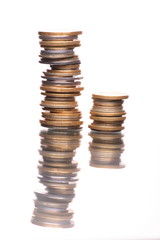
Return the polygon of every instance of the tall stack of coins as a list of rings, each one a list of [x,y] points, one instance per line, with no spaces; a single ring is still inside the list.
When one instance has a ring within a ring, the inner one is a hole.
[[[44,72],[42,77],[41,94],[45,96],[41,103],[42,109],[42,120],[40,120],[41,126],[45,128],[40,132],[41,142],[41,148],[39,151],[41,158],[38,168],[39,174],[38,178],[40,182],[45,187],[44,191],[39,191],[35,192],[36,197],[35,201],[35,206],[32,218],[32,223],[42,226],[66,228],[74,226],[73,217],[73,211],[68,208],[75,195],[75,190],[77,179],[78,181],[77,174],[79,170],[78,164],[74,159],[76,147],[79,147],[81,137],[80,132],[82,123],[81,118],[81,113],[78,109],[78,104],[75,99],[84,88],[80,86],[82,77],[77,76],[81,74],[80,68],[80,61],[78,57],[74,52],[74,48],[80,46],[80,42],[77,36],[83,32],[39,32],[40,44],[42,48],[40,55],[41,59],[39,62],[50,65],[50,69],[48,69]]]
[[[123,105],[124,99],[128,99],[128,95],[119,93],[105,93],[97,93],[92,95],[93,101],[93,106],[91,110],[91,114],[90,118],[94,121],[88,127],[92,130],[89,134],[93,141],[89,143],[89,148],[91,155],[90,166],[101,168],[122,168],[125,166],[121,162],[121,154],[124,150],[123,135],[121,132],[124,128],[123,124],[125,119],[126,119],[125,115],[126,113],[123,109]]]

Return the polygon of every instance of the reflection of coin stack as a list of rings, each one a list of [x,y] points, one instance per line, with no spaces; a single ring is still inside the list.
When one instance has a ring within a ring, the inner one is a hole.
[[[81,45],[78,39],[77,41],[78,36],[82,32],[57,33],[45,32],[39,32],[39,37],[41,40],[40,45],[45,49],[41,51],[41,63],[50,64],[50,69],[46,71],[42,77],[44,79],[41,86],[42,94],[46,97],[41,103],[42,109],[43,107],[41,125],[47,129],[40,132],[41,142],[41,148],[39,152],[42,158],[39,162],[38,171],[39,169],[39,180],[45,188],[45,192],[35,192],[36,197],[35,204],[35,208],[33,213],[32,222],[37,225],[51,227],[73,227],[73,211],[68,208],[70,203],[75,195],[75,189],[77,180],[77,172],[79,171],[77,162],[73,160],[76,148],[79,146],[81,137],[80,132],[82,123],[81,118],[81,114],[77,107],[77,102],[75,101],[75,97],[80,95],[80,91],[84,88],[79,86],[81,77],[75,77],[81,73],[79,69],[80,61],[74,52],[73,48]]]
[[[90,147],[89,147],[91,155],[90,166],[102,168],[121,168],[125,166],[121,162],[121,154],[124,150],[124,146],[122,138],[123,136],[121,132],[124,128],[122,125],[125,119],[125,115],[126,113],[123,109],[123,99],[129,98],[126,94],[110,93],[98,93],[93,95],[93,107],[91,110],[91,116],[90,118],[94,121],[89,126],[92,131],[89,134],[92,139],[92,142],[90,142]]]

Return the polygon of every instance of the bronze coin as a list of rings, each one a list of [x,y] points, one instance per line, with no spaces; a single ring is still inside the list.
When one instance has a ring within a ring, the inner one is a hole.
[[[109,112],[97,111],[96,109],[96,112],[93,108],[90,112],[92,115],[101,116],[107,117],[107,116],[111,117],[114,116],[112,117],[117,116],[121,116],[126,114],[126,112],[125,111],[119,112]]]
[[[89,117],[91,118],[90,119],[104,122],[113,122],[122,121],[122,122],[127,118],[123,116],[108,117],[102,116],[104,117],[98,116],[93,115]]]
[[[122,126],[109,126],[94,124],[93,123],[89,125],[89,129],[90,128],[94,130],[103,131],[109,131],[111,132],[114,131],[112,132],[116,131],[120,131],[124,129],[124,127]]]
[[[39,31],[38,34],[42,36],[74,36],[82,34],[82,31],[67,32],[49,32]]]
[[[127,99],[128,97],[129,96],[125,93],[120,93],[114,92],[116,93],[112,92],[114,93],[108,92],[100,92],[98,93],[92,94],[92,96],[94,99],[98,99],[113,100],[118,100]]]
[[[62,174],[60,175],[67,173],[78,172],[80,169],[76,167],[74,168],[60,168],[56,167],[58,168],[52,167],[47,166],[49,167],[39,166],[38,165],[38,169],[43,172],[44,171],[45,172],[49,172],[57,174]]]
[[[62,159],[60,158],[66,158],[64,159],[69,158],[73,158],[75,154],[74,152],[60,152],[56,151],[58,152],[52,151],[47,151],[39,150],[40,155],[44,157],[54,158],[57,159],[55,158],[60,159],[58,158]]]
[[[54,70],[66,70],[64,69],[73,70],[79,70],[80,65],[79,64],[76,64],[72,65],[66,65],[62,66],[64,65],[60,66],[51,66],[51,69]]]
[[[41,92],[42,95],[53,97],[66,97],[64,98],[73,97],[79,96],[82,94],[80,92],[70,93],[61,93],[47,92]]]
[[[78,120],[72,121],[74,120],[70,121],[63,121],[65,120],[61,121],[54,121],[48,120],[50,121],[44,120],[40,120],[40,123],[44,126],[67,126],[65,127],[72,126],[79,126],[83,124],[83,122],[81,121],[76,121]]]
[[[70,93],[74,93],[82,91],[84,88],[82,87],[77,86],[79,87],[68,87],[68,88],[60,86],[61,87],[49,86],[41,86],[40,89],[46,91],[53,92],[58,93],[56,92],[61,93],[65,93],[69,94]]]
[[[61,70],[47,70],[47,73],[50,73],[54,75],[65,76],[71,76],[80,75],[81,74],[81,70],[77,69],[79,70],[73,70],[67,69],[63,70],[59,69]]]
[[[44,166],[56,167],[56,168],[60,167],[65,168],[76,168],[78,164],[79,163],[75,161],[68,163],[53,162],[49,161],[40,161],[38,162]]]
[[[51,108],[63,108],[61,109],[68,108],[74,108],[78,105],[76,101],[71,102],[67,102],[63,101],[65,102],[59,101],[61,102],[55,101],[47,101],[43,100],[45,101],[42,100],[41,102],[41,106]]]
[[[57,47],[55,46],[59,47],[63,46],[68,47],[66,46],[76,47],[80,46],[80,41],[78,40],[71,41],[57,40],[53,40],[43,41],[44,40],[40,41],[40,46],[43,47],[49,46],[52,47]]]

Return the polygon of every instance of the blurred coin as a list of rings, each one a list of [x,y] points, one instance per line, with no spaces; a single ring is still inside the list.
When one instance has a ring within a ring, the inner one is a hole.
[[[114,93],[108,92],[102,92],[98,93],[92,94],[92,97],[95,99],[99,99],[112,100],[116,100],[127,99],[128,97],[129,96],[125,93],[124,93],[112,92]]]
[[[92,123],[92,124],[89,125],[89,129],[90,128],[94,130],[103,131],[107,131],[111,132],[123,130],[125,128],[122,126],[112,126],[100,125]]]
[[[74,93],[82,91],[84,88],[82,87],[77,86],[79,87],[75,87],[71,88],[73,87],[68,88],[60,86],[61,87],[49,86],[41,86],[40,89],[46,91],[53,92],[58,93],[56,92],[61,93],[67,93],[67,94],[71,93],[75,92]]]
[[[83,34],[82,33],[82,31],[67,32],[48,32],[40,31],[37,33],[41,36],[75,36]]]
[[[45,227],[64,228],[70,228],[74,226],[74,223],[71,221],[67,222],[69,221],[65,222],[65,221],[61,223],[49,222],[45,220],[40,219],[34,216],[33,216],[31,221],[33,224]]]

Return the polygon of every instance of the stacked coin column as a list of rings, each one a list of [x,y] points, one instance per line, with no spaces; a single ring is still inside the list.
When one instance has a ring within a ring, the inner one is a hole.
[[[126,117],[125,116],[126,112],[123,109],[123,101],[128,98],[128,95],[119,93],[97,93],[92,95],[93,101],[93,106],[91,110],[91,114],[90,118],[94,121],[88,127],[92,130],[89,134],[92,139],[90,143],[89,149],[91,154],[90,166],[101,168],[122,168],[125,166],[121,162],[121,154],[124,150],[124,144],[122,139],[123,137],[122,131],[124,128],[123,123]]]
[[[40,55],[41,58],[40,63],[49,64],[51,68],[44,72],[42,78],[43,78],[41,88],[44,99],[41,103],[42,109],[42,120],[39,121],[44,129],[40,132],[41,142],[41,148],[39,152],[41,156],[41,159],[38,166],[40,183],[45,187],[44,191],[39,191],[35,192],[36,197],[35,202],[35,206],[32,219],[32,223],[42,226],[51,227],[72,227],[74,224],[72,219],[73,217],[73,211],[68,208],[75,195],[75,190],[77,179],[77,172],[79,171],[78,164],[74,159],[76,148],[79,146],[81,137],[80,132],[82,123],[81,118],[81,112],[77,109],[78,104],[75,99],[84,88],[80,86],[82,77],[77,77],[81,72],[79,68],[80,66],[80,61],[74,52],[74,48],[80,46],[80,41],[78,40],[78,36],[81,32],[58,33],[54,32],[39,32],[40,44],[42,48]]]

